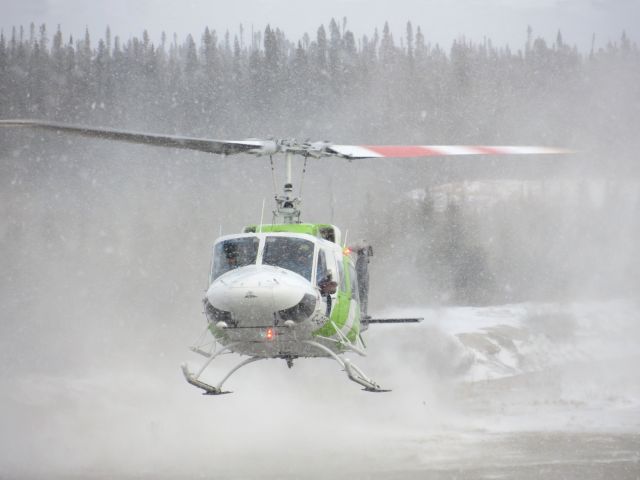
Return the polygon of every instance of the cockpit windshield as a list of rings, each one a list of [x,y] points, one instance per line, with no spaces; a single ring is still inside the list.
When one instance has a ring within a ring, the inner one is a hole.
[[[312,269],[314,246],[313,242],[301,238],[273,236],[266,236],[262,264],[277,266],[295,272],[310,281]]]
[[[256,263],[259,246],[259,238],[255,237],[245,237],[226,240],[217,244],[214,249],[214,260],[213,265],[212,280],[227,272],[236,268],[254,264]]]

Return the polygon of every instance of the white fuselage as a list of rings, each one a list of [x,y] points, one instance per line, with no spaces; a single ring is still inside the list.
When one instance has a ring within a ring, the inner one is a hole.
[[[230,350],[246,355],[272,357],[325,356],[322,352],[307,345],[301,341],[316,339],[312,333],[328,321],[327,298],[322,296],[316,283],[318,243],[329,243],[304,234],[255,234],[248,237],[260,240],[255,260],[249,264],[236,267],[213,278],[206,293],[205,308],[212,332],[222,345],[231,346]],[[289,269],[274,265],[262,264],[266,236],[273,237],[301,238],[312,243],[314,250],[307,278]],[[247,234],[223,237],[216,244],[235,238],[248,238]],[[216,261],[223,261],[214,254],[214,270]]]

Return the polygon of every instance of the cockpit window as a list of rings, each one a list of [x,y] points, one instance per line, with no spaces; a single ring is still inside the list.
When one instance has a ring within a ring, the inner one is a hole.
[[[314,243],[301,238],[268,236],[265,241],[262,264],[276,266],[295,272],[310,281],[313,261]]]
[[[214,249],[214,256],[212,280],[233,269],[249,265],[255,264],[259,246],[259,239],[256,237],[246,237],[244,238],[237,238],[224,241],[217,244]]]

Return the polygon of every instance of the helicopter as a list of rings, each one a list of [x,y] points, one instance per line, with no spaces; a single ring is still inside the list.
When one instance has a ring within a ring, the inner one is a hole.
[[[301,198],[294,195],[292,169],[294,158],[304,160],[303,175],[309,158],[339,157],[348,161],[381,158],[406,158],[467,155],[532,155],[569,153],[567,149],[531,146],[380,145],[339,145],[327,141],[299,142],[293,139],[262,139],[226,140],[146,133],[35,120],[0,120],[0,127],[31,128],[82,136],[161,147],[193,150],[220,155],[245,154],[268,158],[274,173],[274,155],[284,155],[285,181],[281,195],[276,193],[272,221],[246,226],[240,233],[222,236],[214,241],[208,286],[202,301],[207,324],[203,334],[190,350],[207,358],[197,372],[191,372],[186,364],[182,364],[182,371],[187,382],[211,396],[232,393],[222,388],[232,374],[248,364],[265,359],[283,359],[290,369],[298,358],[329,358],[335,360],[350,379],[368,392],[388,392],[344,356],[349,353],[366,356],[366,345],[362,333],[372,325],[390,323],[418,323],[422,318],[372,318],[368,313],[369,273],[368,266],[373,253],[372,246],[363,241],[350,246],[338,227],[328,223],[304,223],[301,219]],[[216,385],[207,384],[201,377],[217,357],[228,352],[247,357],[230,370]]]

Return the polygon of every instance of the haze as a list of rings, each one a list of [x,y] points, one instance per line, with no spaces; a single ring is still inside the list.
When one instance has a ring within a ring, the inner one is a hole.
[[[502,158],[373,160],[310,159],[304,184],[303,220],[336,223],[351,240],[373,244],[370,311],[376,316],[424,316],[422,325],[373,327],[364,334],[369,357],[353,359],[391,394],[362,393],[330,360],[299,360],[290,371],[282,361],[259,362],[233,376],[227,385],[235,393],[218,398],[205,397],[182,380],[179,363],[201,361],[186,349],[206,327],[202,307],[213,239],[258,221],[274,192],[267,158],[225,157],[84,139],[21,129],[0,132],[0,478],[124,477],[285,478],[637,478],[640,458],[640,306],[640,165],[638,2],[456,2],[456,12],[443,2],[395,3],[351,2],[315,4],[234,2],[207,13],[200,4],[134,3],[131,11],[118,2],[4,2],[0,48],[0,118],[36,118],[141,131],[234,139],[274,135],[349,144],[530,144],[571,148],[578,153],[567,156]],[[207,375],[213,381],[240,359],[232,355]],[[24,25],[24,37],[12,36],[12,26]],[[302,166],[298,161],[293,179],[298,190]]]

